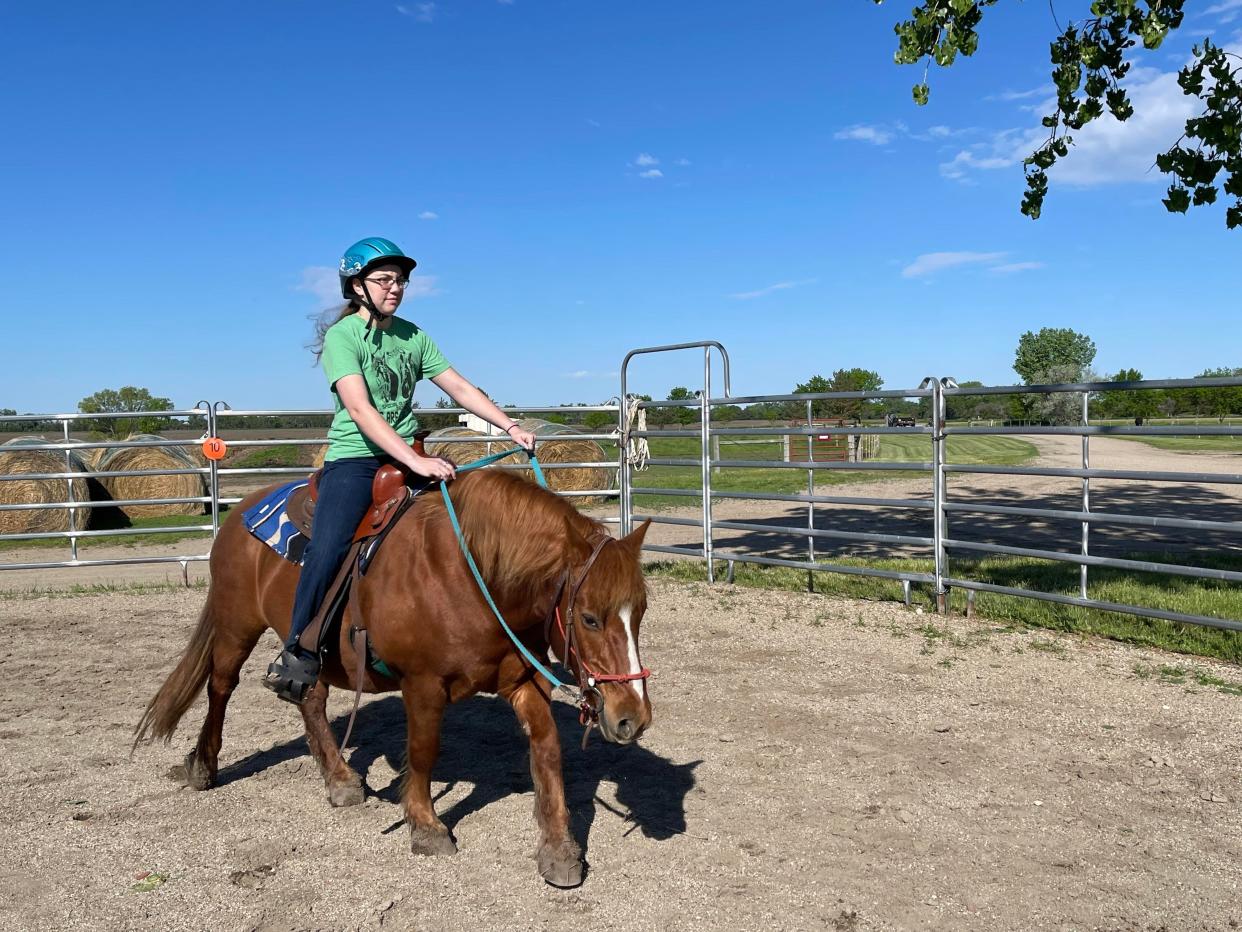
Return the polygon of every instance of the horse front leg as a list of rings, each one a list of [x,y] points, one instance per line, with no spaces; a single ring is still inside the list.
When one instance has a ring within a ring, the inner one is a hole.
[[[402,678],[401,687],[407,720],[407,770],[402,792],[403,809],[410,831],[411,852],[422,855],[453,855],[458,850],[446,827],[435,814],[430,790],[432,769],[438,756],[442,718],[447,699],[442,684],[433,677],[408,677]]]
[[[334,808],[360,804],[365,800],[362,777],[346,763],[327,719],[326,706],[329,689],[321,679],[308,693],[299,707],[305,724],[308,744],[326,783],[330,803]]]
[[[530,767],[535,790],[535,812],[540,831],[540,840],[536,855],[539,873],[546,882],[556,887],[575,887],[582,883],[585,868],[581,848],[569,832],[569,816],[565,798],[559,735],[551,710],[550,695],[542,690],[543,684],[528,679],[508,697],[520,722],[530,741]]]

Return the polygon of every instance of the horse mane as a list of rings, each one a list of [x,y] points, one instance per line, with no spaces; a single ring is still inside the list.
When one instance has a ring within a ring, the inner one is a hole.
[[[533,601],[542,589],[564,569],[568,559],[569,529],[573,529],[584,539],[607,532],[601,523],[584,516],[570,503],[554,493],[512,473],[494,469],[484,469],[451,482],[449,489],[467,544],[483,578],[496,596]],[[448,520],[442,498],[437,494],[428,504],[430,520]]]

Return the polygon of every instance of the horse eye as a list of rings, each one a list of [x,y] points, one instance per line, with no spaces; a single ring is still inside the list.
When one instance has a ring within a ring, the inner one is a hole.
[[[599,630],[601,626],[599,620],[593,615],[586,613],[582,614],[582,620],[585,626],[593,630]]]

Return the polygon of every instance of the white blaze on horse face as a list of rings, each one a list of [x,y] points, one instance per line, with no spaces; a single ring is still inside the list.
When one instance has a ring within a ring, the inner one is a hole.
[[[623,625],[627,640],[627,654],[629,666],[628,674],[637,676],[641,671],[636,644],[631,623],[632,609],[630,605],[624,605],[618,613]],[[644,698],[645,681],[639,677],[629,682],[640,700]]]

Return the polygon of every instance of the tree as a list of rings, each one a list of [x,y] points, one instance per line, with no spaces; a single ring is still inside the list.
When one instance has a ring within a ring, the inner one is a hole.
[[[1037,384],[1055,368],[1061,376],[1072,376],[1065,380],[1071,382],[1081,381],[1080,377],[1093,361],[1096,353],[1095,344],[1089,337],[1067,328],[1042,328],[1038,334],[1027,331],[1020,336],[1013,367],[1026,384]]]
[[[1154,416],[1158,413],[1164,393],[1159,390],[1143,390],[1141,391],[1109,391],[1101,393],[1095,407],[1095,411],[1099,416],[1113,418],[1132,418],[1136,421]],[[1139,381],[1143,380],[1143,372],[1133,368],[1124,368],[1108,378],[1109,381],[1124,382]]]
[[[1128,52],[1139,43],[1149,52],[1158,49],[1168,34],[1182,25],[1184,0],[1092,0],[1087,18],[1062,26],[1054,8],[1051,16],[1058,34],[1050,46],[1051,76],[1056,89],[1056,110],[1041,120],[1050,135],[1024,162],[1027,189],[1021,203],[1021,213],[1038,220],[1048,188],[1048,168],[1067,155],[1074,139],[1069,135],[1108,113],[1123,122],[1135,113],[1123,82],[1132,65]],[[1179,71],[1178,83],[1184,93],[1202,102],[1202,113],[1186,121],[1184,135],[1165,152],[1155,156],[1156,167],[1173,178],[1163,202],[1168,211],[1184,213],[1190,207],[1214,203],[1218,194],[1217,179],[1223,172],[1223,193],[1235,199],[1224,215],[1229,229],[1242,225],[1242,66],[1233,66],[1231,60],[1242,60],[1206,39],[1193,50],[1193,61]],[[922,82],[912,88],[915,103],[926,106],[929,96],[927,74],[931,61],[942,67],[951,67],[959,53],[970,57],[980,44],[977,29],[986,9],[998,0],[923,0],[914,7],[910,18],[894,27],[900,43],[894,59],[900,64],[925,63]]]
[[[170,411],[175,407],[169,398],[152,396],[148,389],[134,386],[125,386],[119,389],[104,389],[82,399],[78,405],[78,411],[84,414],[122,413],[126,412],[141,413],[145,416],[130,418],[95,418],[82,421],[84,429],[101,434],[108,439],[115,439],[135,433],[156,433],[172,425],[172,419],[151,412]]]
[[[810,393],[878,391],[884,383],[878,372],[857,368],[835,370],[829,380],[817,375],[813,376],[805,383],[797,384],[793,393],[803,394]],[[817,399],[812,402],[812,416],[816,418],[860,418],[875,413],[877,405],[865,399]],[[790,417],[805,417],[805,403],[790,402]]]
[[[666,413],[666,423],[689,424],[699,420],[699,411],[691,407],[663,408]],[[676,386],[671,389],[666,399],[672,401],[691,400],[695,398],[695,393],[683,386]]]
[[[1222,388],[1192,388],[1198,413],[1223,419],[1227,416],[1242,413],[1242,386]],[[1242,376],[1242,368],[1218,368],[1205,370],[1196,376],[1195,379],[1220,378]]]
[[[1027,418],[1056,425],[1077,425],[1082,423],[1083,405],[1082,394],[1077,392],[1058,392],[1044,395],[1023,396]],[[1053,364],[1046,370],[1034,374],[1031,384],[1060,384],[1081,381],[1098,381],[1098,377],[1088,369],[1083,368],[1074,363]]]
[[[597,411],[587,413],[583,419],[584,426],[596,432],[616,426],[617,422],[616,416],[609,412],[601,412]]]

